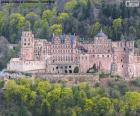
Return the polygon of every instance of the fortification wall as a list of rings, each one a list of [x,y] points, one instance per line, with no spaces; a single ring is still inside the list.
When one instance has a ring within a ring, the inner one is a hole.
[[[19,59],[15,60],[16,59],[11,59],[10,62],[7,67],[9,67],[7,69],[11,71],[19,71],[23,72],[33,70],[38,70],[45,69],[45,63],[42,61],[23,61]]]

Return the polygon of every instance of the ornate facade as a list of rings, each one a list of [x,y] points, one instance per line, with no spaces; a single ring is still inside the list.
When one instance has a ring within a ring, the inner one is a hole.
[[[30,32],[22,32],[21,41],[21,50],[20,57],[18,58],[12,58],[9,63],[7,67],[8,70],[26,72],[34,72],[42,70],[43,71],[47,73],[56,73],[54,74],[61,73],[72,73],[76,72],[83,73],[87,73],[92,67],[96,67],[97,72],[98,71],[102,71],[106,73],[110,73],[124,77],[136,77],[140,76],[140,51],[135,48],[134,47],[134,41],[126,41],[124,40],[115,42],[110,40],[101,30],[95,37],[92,42],[78,42],[77,37],[78,36],[72,35],[62,35],[54,37],[53,37],[51,42],[48,41],[43,39],[34,38],[34,35]]]

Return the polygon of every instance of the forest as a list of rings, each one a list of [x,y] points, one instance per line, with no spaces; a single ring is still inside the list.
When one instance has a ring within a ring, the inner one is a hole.
[[[32,31],[35,35],[36,38],[46,39],[49,41],[51,41],[53,35],[68,34],[75,34],[79,37],[79,41],[92,41],[94,37],[100,30],[102,28],[104,32],[108,35],[110,39],[116,41],[124,39],[127,40],[136,40],[136,46],[139,47],[140,45],[140,7],[134,8],[125,6],[125,2],[116,2],[113,0],[107,1],[109,0],[52,0],[53,2],[46,3],[42,3],[41,0],[36,0],[39,2],[33,3],[19,3],[21,2],[15,3],[0,3],[0,44],[6,47],[0,47],[0,54],[0,70],[4,68],[11,57],[18,56],[19,46],[13,50],[9,50],[6,46],[10,44],[19,44],[22,31]]]
[[[36,36],[37,37],[44,39],[48,39],[48,40],[52,37],[53,33],[56,34],[69,34],[69,33],[73,34],[77,34],[80,38],[84,39],[93,38],[97,33],[100,29],[102,27],[104,32],[112,39],[115,40],[126,39],[130,40],[131,39],[139,39],[140,35],[140,9],[138,8],[127,7],[125,6],[125,2],[117,3],[116,2],[111,4],[106,0],[56,0],[53,2],[48,3],[44,3],[40,2],[42,0],[38,0],[38,3],[9,3],[1,4],[0,7],[0,35],[6,37],[9,42],[12,43],[17,43],[20,39],[21,33],[22,31],[31,30]]]
[[[110,80],[107,84],[95,83],[94,85],[90,86],[89,87],[88,83],[82,82],[76,85],[70,86],[68,86],[64,83],[51,83],[46,80],[38,79],[27,78],[23,77],[25,78],[21,78],[14,80],[0,81],[0,115],[3,116],[63,116],[118,116],[139,116],[140,114],[140,80],[138,79],[129,82],[121,80]]]

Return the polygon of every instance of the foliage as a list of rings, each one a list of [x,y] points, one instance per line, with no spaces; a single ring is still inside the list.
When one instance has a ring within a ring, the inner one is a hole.
[[[15,26],[15,29],[19,29],[25,25],[25,17],[18,13],[14,13],[10,15],[10,24],[11,26]]]
[[[140,39],[137,39],[135,42],[135,46],[138,48],[140,48]]]
[[[139,9],[135,8],[126,8],[125,6],[125,2],[121,2],[120,4],[115,5],[115,2],[111,2],[110,4],[105,0],[72,0],[68,1],[64,0],[65,1],[61,1],[61,5],[58,0],[55,4],[53,4],[45,5],[41,3],[40,2],[35,4],[31,3],[32,4],[23,3],[19,5],[13,4],[2,4],[0,10],[0,32],[2,36],[6,37],[9,41],[13,43],[17,43],[19,40],[21,33],[22,30],[27,30],[28,24],[29,21],[31,25],[31,30],[39,37],[49,39],[51,38],[53,33],[52,29],[50,29],[51,26],[62,23],[62,29],[56,29],[59,34],[63,31],[65,33],[77,33],[80,37],[84,37],[86,38],[91,37],[93,38],[99,30],[101,26],[103,29],[111,39],[115,40],[119,40],[122,34],[125,38],[129,39],[134,37],[135,38],[139,39],[140,35],[139,31],[140,17]],[[6,11],[10,11],[10,13],[8,12]]]
[[[74,0],[70,0],[72,1],[67,2],[64,7],[64,9],[69,11],[70,10],[74,8],[76,6],[77,2]]]
[[[63,12],[59,14],[58,19],[59,20],[61,21],[68,18],[70,16],[68,15],[70,14]]]
[[[62,33],[62,28],[61,24],[53,24],[50,28],[51,32],[55,34],[56,35],[58,35]]]
[[[113,91],[117,91],[121,90],[121,88],[117,88],[118,84],[114,84],[110,85],[106,88],[109,91],[105,91],[105,88],[100,86],[96,87],[89,86],[87,83],[81,83],[75,86],[65,86],[58,84],[54,83],[52,84],[45,80],[35,79],[35,80],[27,78],[20,78],[22,79],[14,80],[9,80],[5,82],[3,92],[5,102],[5,106],[7,103],[7,107],[10,112],[8,112],[3,116],[8,115],[10,115],[14,113],[19,116],[32,116],[30,115],[39,116],[46,116],[44,115],[53,116],[58,116],[62,115],[67,116],[75,115],[82,116],[91,116],[95,115],[100,116],[117,116],[119,115],[126,116],[131,113],[131,116],[137,115],[137,110],[139,110],[140,108],[140,93],[136,91],[128,91],[123,94],[116,95],[119,97],[117,97],[109,96],[110,88],[115,90]],[[12,105],[17,108],[15,109],[11,109],[10,105]],[[6,110],[2,109],[4,110],[0,110],[0,113],[4,111]],[[119,86],[121,85],[120,83]],[[1,92],[0,95],[1,97]],[[1,106],[1,101],[0,104]]]
[[[101,25],[99,22],[96,22],[96,23],[92,25],[90,29],[90,33],[91,37],[94,37],[97,33],[98,32],[99,32]]]
[[[121,27],[122,19],[120,18],[116,19],[114,19],[113,22],[113,28],[116,30]]]

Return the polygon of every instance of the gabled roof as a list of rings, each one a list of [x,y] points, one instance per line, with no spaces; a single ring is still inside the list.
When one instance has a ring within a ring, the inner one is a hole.
[[[61,44],[64,44],[65,42],[66,35],[60,35],[59,37]],[[75,36],[73,35],[69,35],[70,43],[72,46],[74,43]],[[54,40],[54,38],[52,38],[52,43]]]

